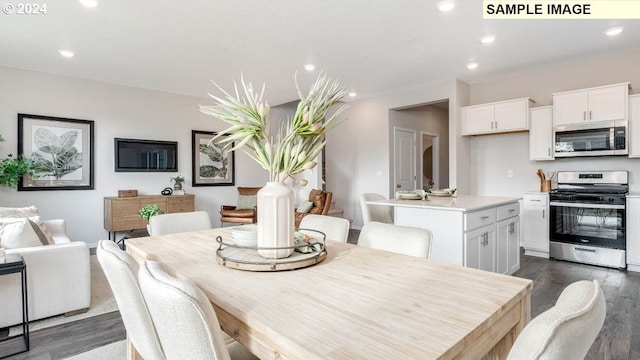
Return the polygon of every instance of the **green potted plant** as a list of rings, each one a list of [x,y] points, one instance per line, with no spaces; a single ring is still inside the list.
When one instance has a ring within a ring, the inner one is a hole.
[[[150,227],[148,223],[150,218],[154,216],[159,215],[164,213],[159,207],[157,204],[148,204],[150,205],[146,205],[139,210],[139,216],[143,219],[147,221],[147,230],[150,235],[151,235],[151,231]]]
[[[182,190],[182,184],[185,180],[185,178],[183,176],[179,175],[175,177],[171,177],[170,179],[174,184],[174,190]]]
[[[4,159],[0,159],[0,187],[16,187],[21,180],[23,175],[28,175],[32,177],[36,177],[35,170],[35,162],[31,159],[25,159],[21,154],[14,158],[12,154],[10,154]],[[0,134],[0,143],[5,141]]]

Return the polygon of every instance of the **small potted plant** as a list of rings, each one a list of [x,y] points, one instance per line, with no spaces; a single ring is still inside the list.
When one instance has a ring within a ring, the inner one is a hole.
[[[16,187],[21,180],[23,175],[30,175],[33,179],[37,177],[35,170],[35,164],[33,160],[25,158],[21,155],[14,157],[10,154],[5,158],[0,160],[0,187]],[[5,141],[0,134],[0,143]]]
[[[151,231],[150,227],[148,223],[150,218],[156,215],[159,215],[164,213],[159,207],[157,204],[148,204],[150,205],[146,205],[139,210],[139,216],[145,220],[147,221],[147,230],[150,235],[151,235]]]
[[[174,184],[174,190],[182,190],[182,184],[185,180],[185,178],[183,176],[179,175],[175,177],[171,177],[170,179]]]

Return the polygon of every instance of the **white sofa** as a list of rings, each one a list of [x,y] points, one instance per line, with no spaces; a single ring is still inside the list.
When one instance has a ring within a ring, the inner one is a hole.
[[[6,254],[20,254],[23,258],[27,267],[28,302],[29,320],[35,320],[89,308],[91,296],[90,279],[90,255],[88,247],[84,242],[70,240],[66,234],[66,225],[64,220],[50,220],[43,222],[49,231],[55,244],[5,250]],[[20,274],[0,275],[0,328],[11,326],[22,322]]]

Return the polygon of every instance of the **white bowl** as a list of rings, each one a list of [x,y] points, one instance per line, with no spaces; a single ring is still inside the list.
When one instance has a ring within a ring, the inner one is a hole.
[[[257,225],[243,225],[237,227],[232,230],[232,239],[235,244],[241,246],[253,246],[253,247],[257,245]]]

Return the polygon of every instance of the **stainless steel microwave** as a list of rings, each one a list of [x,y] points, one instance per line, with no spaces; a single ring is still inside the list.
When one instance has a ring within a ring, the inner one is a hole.
[[[614,121],[596,122],[558,126],[554,127],[555,153],[555,157],[603,156],[618,155],[628,155],[627,126],[627,121],[622,120],[620,121]]]

